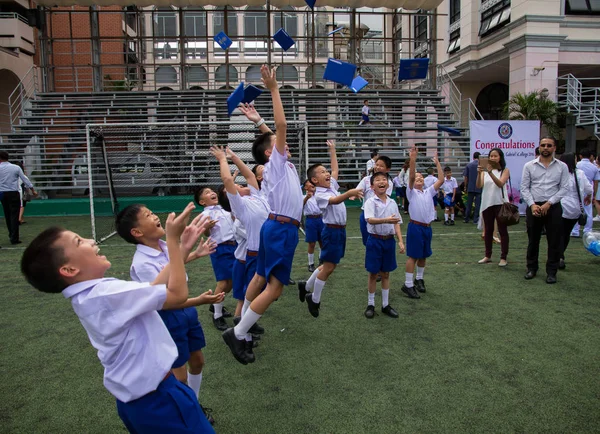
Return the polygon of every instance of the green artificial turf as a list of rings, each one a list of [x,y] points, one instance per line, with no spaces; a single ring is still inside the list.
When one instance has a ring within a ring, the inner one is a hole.
[[[319,319],[313,318],[298,300],[296,287],[288,287],[260,321],[267,331],[255,351],[257,362],[246,367],[236,362],[212,325],[207,306],[198,308],[208,343],[200,402],[213,409],[218,433],[559,432],[597,432],[600,426],[600,286],[597,279],[600,260],[585,251],[580,240],[574,239],[567,252],[567,270],[559,272],[557,285],[544,284],[545,241],[541,247],[541,273],[533,281],[524,281],[526,238],[524,223],[510,228],[509,266],[498,268],[499,246],[495,244],[492,264],[477,265],[485,250],[475,225],[458,222],[452,228],[434,222],[433,251],[425,272],[427,291],[420,300],[410,300],[399,291],[404,279],[404,255],[398,254],[399,269],[392,274],[390,303],[401,315],[395,320],[380,314],[381,300],[379,289],[376,298],[377,317],[368,321],[363,315],[367,302],[364,249],[358,235],[358,209],[349,209],[347,254],[324,288]],[[0,432],[21,433],[108,433],[125,431],[116,411],[114,398],[102,386],[102,367],[68,301],[60,295],[45,295],[29,287],[20,275],[19,261],[24,248],[7,248],[6,231],[0,230],[0,279],[2,286],[0,293]],[[31,217],[21,229],[24,245],[48,225],[60,224],[89,237],[90,225],[88,217]],[[134,248],[114,236],[101,249],[114,264],[107,275],[127,279]],[[188,264],[191,295],[213,288],[214,280],[208,259]],[[308,278],[306,248],[302,236],[296,252],[293,277],[298,280]],[[230,311],[235,305],[230,296],[225,302]]]

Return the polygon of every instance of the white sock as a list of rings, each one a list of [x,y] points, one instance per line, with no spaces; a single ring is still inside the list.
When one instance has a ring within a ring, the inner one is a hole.
[[[375,306],[375,293],[370,293],[369,291],[368,296],[368,305],[373,306]]]
[[[213,304],[214,308],[214,313],[213,315],[214,319],[217,319],[223,316],[222,311],[223,307],[223,303],[221,302],[222,303]]]
[[[309,278],[306,283],[306,288],[310,290],[311,290],[314,288],[315,282],[319,273],[320,272],[318,268],[312,273],[312,274]]]
[[[241,313],[241,317],[243,317],[248,309],[251,303],[252,302],[245,298],[244,301]]]
[[[426,267],[422,267],[416,266],[416,280],[421,280],[423,279],[424,269]]]
[[[249,307],[246,312],[240,321],[237,326],[234,327],[234,331],[236,338],[240,340],[244,340],[247,334],[249,329],[260,319],[262,315],[256,313]]]
[[[247,335],[246,333],[245,340],[248,342],[252,342],[252,340],[253,340],[251,335],[248,333]]]
[[[405,285],[409,288],[414,286],[413,279],[413,273],[410,273],[406,272],[405,275]]]
[[[453,212],[451,215],[451,220],[454,220],[455,216],[455,215]]]
[[[314,285],[314,289],[313,291],[312,298],[313,302],[318,303],[320,302],[321,294],[326,282],[316,278]]]
[[[196,396],[199,396],[199,392],[202,380],[202,372],[199,374],[192,374],[188,371],[187,381],[188,385],[194,392]]]
[[[389,303],[389,289],[382,289],[382,308],[385,308]]]
[[[308,253],[308,264],[310,265],[314,265],[314,253],[312,254]]]
[[[444,214],[445,218],[445,221],[448,221],[449,215],[448,214]]]

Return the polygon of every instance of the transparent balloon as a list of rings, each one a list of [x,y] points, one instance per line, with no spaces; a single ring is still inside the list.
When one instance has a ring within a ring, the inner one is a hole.
[[[591,231],[584,234],[583,239],[584,247],[591,253],[596,256],[600,256],[600,232],[595,231]]]

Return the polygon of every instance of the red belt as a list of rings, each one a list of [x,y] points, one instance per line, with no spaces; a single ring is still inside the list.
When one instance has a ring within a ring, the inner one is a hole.
[[[257,257],[258,255],[258,251],[247,250],[247,256],[253,257]]]
[[[413,224],[425,227],[430,227],[430,224],[428,224],[413,220],[410,220],[410,223],[414,223]]]
[[[325,224],[325,226],[329,228],[339,229],[343,229],[347,226],[346,225],[330,224]]]
[[[369,237],[370,236],[377,239],[386,240],[394,238],[394,235],[381,235],[369,233]]]
[[[170,370],[165,376],[162,381],[164,382],[166,380],[172,375],[173,375],[172,371]]]
[[[235,246],[238,244],[234,241],[230,240],[231,241],[225,241],[219,244],[220,245],[231,245]]]
[[[313,219],[322,217],[322,214],[317,214],[319,215],[306,215],[305,217],[309,219]]]
[[[288,223],[298,227],[300,226],[300,222],[290,217],[270,213],[268,217],[270,220],[274,220],[283,224],[284,223]]]
[[[236,260],[242,264],[246,264],[246,261],[244,260],[238,259]]]

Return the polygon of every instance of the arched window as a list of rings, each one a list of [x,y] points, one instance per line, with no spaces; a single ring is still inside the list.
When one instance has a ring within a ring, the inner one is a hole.
[[[503,105],[509,98],[509,89],[508,85],[501,83],[493,83],[483,88],[478,95],[476,101],[476,106],[484,120],[501,120],[503,116]]]
[[[189,66],[188,73],[188,82],[192,83],[203,82],[208,82],[208,72],[204,66],[197,65],[195,66]]]
[[[291,82],[298,82],[298,71],[293,65],[285,64],[279,66],[276,71],[276,77],[277,81],[284,82],[282,81]]]
[[[174,67],[168,66],[161,66],[156,69],[155,74],[155,83],[177,83],[177,72]]]
[[[205,58],[207,54],[207,15],[203,8],[188,8],[183,12],[184,24],[183,34],[185,38],[185,52],[186,58],[190,59]]]
[[[251,83],[257,85],[261,83],[261,79],[260,66],[258,65],[251,65],[246,69],[246,73],[245,76],[246,82]]]
[[[325,69],[326,68],[322,65],[310,65],[306,70],[305,74],[305,78],[307,82],[312,83],[313,79],[313,75],[314,76],[314,80],[315,82],[319,82],[323,81],[323,76]]]
[[[238,72],[236,68],[232,65],[228,65],[228,69],[225,65],[220,65],[215,72],[215,82],[227,82],[227,70],[229,73],[229,83],[238,83]]]

